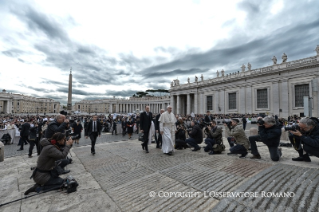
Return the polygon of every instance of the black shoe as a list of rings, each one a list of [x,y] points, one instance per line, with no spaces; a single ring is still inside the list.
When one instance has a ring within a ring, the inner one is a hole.
[[[91,154],[95,155],[95,152],[91,152]]]
[[[32,158],[32,155],[27,156],[30,158]]]
[[[143,142],[141,145],[143,150],[145,149]]]
[[[304,161],[303,157],[298,157],[296,158],[292,158],[292,161]]]
[[[146,153],[149,153],[148,149],[147,151],[146,149]]]
[[[201,147],[197,148],[196,148],[191,151],[197,151],[201,149]]]
[[[215,153],[212,151],[207,154],[212,155]]]
[[[227,155],[234,155],[234,153],[230,152],[231,153],[227,153]]]
[[[23,149],[19,149],[16,151],[23,151]]]
[[[158,147],[157,145],[156,148],[160,149],[159,145]]]
[[[261,158],[260,154],[256,154],[258,155],[253,155],[253,156],[249,158],[251,159],[261,159]]]
[[[309,156],[307,155],[303,155],[303,157],[292,158],[293,161],[300,161],[311,162],[311,160]]]
[[[167,155],[172,156],[172,154],[174,153],[171,152],[167,153]]]
[[[36,192],[36,188],[39,186],[36,184],[35,185],[28,189],[24,194],[25,195],[27,195],[32,192]]]
[[[245,158],[247,156],[248,152],[244,153],[238,158]]]
[[[60,174],[66,174],[70,172],[70,170],[65,170]]]
[[[304,154],[303,157],[304,161],[307,162],[311,162],[311,160],[308,154]]]

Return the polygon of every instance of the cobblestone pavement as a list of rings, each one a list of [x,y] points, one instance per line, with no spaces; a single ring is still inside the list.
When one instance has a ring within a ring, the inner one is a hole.
[[[176,151],[173,156],[164,155],[160,150],[151,145],[149,154],[145,154],[142,150],[139,141],[125,141],[117,143],[100,145],[96,148],[97,154],[92,156],[87,146],[73,149],[77,156],[87,170],[122,211],[244,211],[306,211],[310,209],[318,211],[318,195],[319,173],[318,169],[319,159],[312,157],[313,163],[293,163],[290,158],[297,156],[293,148],[284,148],[282,160],[278,163],[270,161],[268,149],[265,145],[259,145],[259,150],[262,156],[262,160],[240,159],[236,156],[228,156],[224,153],[219,155],[209,155],[202,150],[198,152],[193,152],[188,149]],[[215,195],[216,192],[258,192],[257,197],[247,197],[229,198]],[[161,197],[173,194],[169,192],[184,192],[192,193],[199,192],[199,197],[174,197],[175,193],[170,197]],[[293,192],[294,197],[270,197],[268,192]],[[150,192],[154,192],[155,197],[150,197]]]
[[[227,156],[228,144],[225,137],[224,140],[227,150],[220,155],[209,155],[202,150],[193,153],[190,149],[176,150],[173,156],[166,155],[153,144],[149,147],[150,153],[146,154],[142,149],[139,141],[133,140],[96,144],[96,155],[90,154],[90,146],[83,146],[72,148],[74,163],[67,167],[80,184],[78,191],[67,196],[53,192],[11,204],[0,209],[4,211],[139,211],[318,211],[319,183],[319,158],[311,157],[312,163],[294,162],[290,158],[298,156],[293,148],[282,148],[283,156],[279,162],[271,162],[268,149],[265,145],[257,143],[262,160],[239,159],[237,155]],[[37,158],[34,153],[34,157],[28,159],[26,155],[7,158],[0,165],[0,197],[0,203],[7,202],[23,196],[23,192],[34,183],[28,178],[31,174],[30,167],[35,165]],[[235,195],[241,192],[247,192],[248,196],[229,197],[216,192],[231,192]],[[278,194],[285,191],[290,197],[275,197],[270,195]],[[255,191],[257,196],[249,196]]]

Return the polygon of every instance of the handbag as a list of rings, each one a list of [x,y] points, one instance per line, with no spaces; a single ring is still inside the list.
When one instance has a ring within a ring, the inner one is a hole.
[[[144,140],[144,133],[140,133],[138,139],[139,141],[143,142]]]

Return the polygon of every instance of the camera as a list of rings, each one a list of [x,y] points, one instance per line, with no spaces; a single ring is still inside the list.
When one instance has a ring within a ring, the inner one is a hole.
[[[79,138],[79,135],[77,134],[71,133],[71,130],[66,130],[66,132],[65,132],[67,140],[69,140],[71,138],[73,140],[75,140]]]
[[[61,113],[59,114],[67,116],[67,112],[63,110],[59,112]]]
[[[261,125],[265,125],[263,124],[265,123],[263,119],[261,119],[261,118],[257,120],[257,124]]]
[[[291,125],[293,126],[285,127],[284,128],[285,131],[290,131],[288,130],[292,131],[296,131],[296,130],[300,131],[300,129],[299,125]]]
[[[227,125],[228,128],[231,128],[232,124],[232,122],[230,121],[223,121],[222,123]]]

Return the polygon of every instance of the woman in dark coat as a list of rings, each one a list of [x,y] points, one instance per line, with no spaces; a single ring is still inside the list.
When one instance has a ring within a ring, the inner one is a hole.
[[[80,121],[80,119],[78,119],[76,123],[73,124],[72,129],[75,135],[78,135],[78,140],[77,138],[74,142],[78,144],[79,144],[79,141],[81,137],[81,133],[83,129],[82,125]]]
[[[131,136],[132,136],[134,123],[130,117],[126,125],[127,127],[127,132],[130,140]]]

